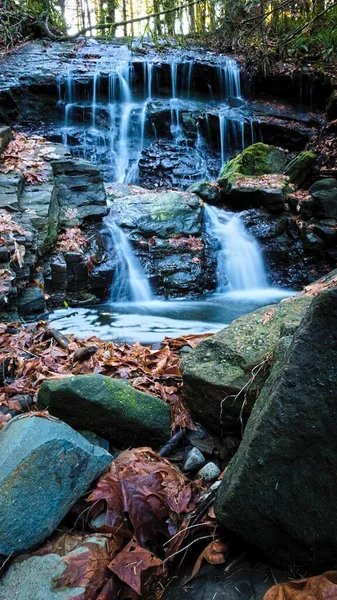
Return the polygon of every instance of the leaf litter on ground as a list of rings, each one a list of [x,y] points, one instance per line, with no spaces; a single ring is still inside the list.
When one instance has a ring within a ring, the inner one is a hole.
[[[149,448],[145,447],[123,451],[111,464],[108,470],[103,473],[86,499],[87,508],[80,526],[92,536],[100,536],[106,540],[106,547],[91,541],[84,541],[84,552],[64,555],[84,539],[79,532],[68,533],[67,541],[60,543],[60,533],[56,532],[54,539],[36,552],[42,554],[55,551],[65,558],[66,566],[62,576],[55,585],[85,588],[81,595],[74,596],[74,600],[109,600],[114,597],[135,599],[141,597],[157,600],[161,597],[170,568],[178,555],[179,561],[190,546],[206,546],[217,539],[214,515],[211,510],[213,496],[209,498],[209,486],[202,480],[190,480],[172,463]],[[124,343],[104,342],[94,336],[85,339],[69,336],[60,339],[61,346],[53,335],[52,325],[42,321],[30,325],[0,323],[0,409],[16,408],[10,413],[0,413],[0,427],[11,418],[12,414],[23,413],[22,417],[38,416],[53,419],[46,411],[39,412],[19,402],[22,394],[31,395],[35,400],[40,383],[45,380],[79,374],[100,373],[112,377],[123,378],[139,389],[157,396],[170,403],[172,415],[172,429],[195,429],[190,413],[183,400],[179,353],[183,346],[194,347],[212,334],[190,335],[175,339],[165,338],[160,349],[141,345],[137,342],[131,345]],[[86,360],[73,362],[76,352],[94,347],[98,349]],[[78,505],[83,509],[83,500]],[[203,554],[206,560],[210,553]]]
[[[65,338],[68,345],[56,338],[47,322],[42,322],[26,325],[0,323],[0,363],[2,367],[0,377],[0,411],[3,403],[13,400],[19,395],[31,394],[35,401],[40,384],[46,379],[54,379],[74,375],[98,373],[111,377],[126,380],[137,389],[161,398],[171,406],[172,420],[172,429],[183,428],[194,429],[195,427],[188,409],[183,399],[179,352],[183,346],[193,347],[211,334],[191,335],[175,339],[165,338],[160,349],[154,349],[136,342],[132,345],[125,343],[105,342],[94,336],[84,339],[71,336]],[[94,347],[98,349],[93,355],[88,350],[88,360],[74,360],[81,349]]]

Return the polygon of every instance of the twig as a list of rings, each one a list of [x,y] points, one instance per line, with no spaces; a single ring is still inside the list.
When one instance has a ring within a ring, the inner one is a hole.
[[[177,447],[185,435],[185,429],[181,429],[170,438],[166,444],[162,447],[158,453],[160,456],[164,457],[169,455],[173,449]]]
[[[167,561],[172,559],[175,556],[185,551],[191,546],[197,542],[202,540],[204,539],[208,539],[213,537],[213,535],[205,535],[207,536],[202,536],[196,539],[191,542],[186,546],[183,548],[182,548],[163,560],[163,563],[167,562]]]

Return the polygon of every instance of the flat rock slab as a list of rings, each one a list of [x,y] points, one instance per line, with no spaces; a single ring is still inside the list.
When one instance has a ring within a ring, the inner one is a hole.
[[[252,544],[259,547],[269,554],[273,560],[290,565],[334,565],[337,548],[337,448],[336,426],[337,412],[337,288],[319,293],[312,302],[289,347],[284,337],[280,342],[280,351],[271,373],[254,406],[238,451],[230,463],[217,495],[215,509],[218,520],[224,525]]]
[[[140,445],[149,445],[156,448],[165,443],[170,438],[170,407],[157,397],[151,396],[137,390],[126,382],[95,374],[91,375],[75,376],[64,379],[44,382],[40,388],[38,396],[38,407],[47,408],[51,414],[62,419],[75,428],[89,430],[109,440],[120,448],[134,447]]]
[[[256,398],[258,388],[263,380],[264,369],[260,368],[260,375],[247,391],[246,403],[240,392],[252,377],[252,369],[271,356],[279,338],[281,329],[285,324],[290,323],[295,327],[299,325],[301,319],[310,301],[309,297],[297,296],[277,304],[263,307],[237,319],[228,327],[201,343],[182,360],[182,367],[185,398],[195,418],[217,433],[234,432],[241,429],[240,416],[247,417]]]
[[[0,449],[2,464],[0,475],[0,554],[7,555],[31,549],[51,534],[78,498],[86,492],[93,480],[97,478],[110,463],[113,457],[103,449],[93,445],[67,425],[61,422],[39,417],[19,417],[12,420],[0,433]]]

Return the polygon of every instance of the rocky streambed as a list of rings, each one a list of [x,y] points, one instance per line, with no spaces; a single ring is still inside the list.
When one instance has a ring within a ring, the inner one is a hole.
[[[311,574],[335,568],[336,522],[334,477],[336,454],[334,431],[336,364],[336,306],[337,180],[312,145],[320,125],[333,117],[333,99],[328,102],[328,114],[296,111],[288,104],[266,102],[264,77],[255,77],[256,98],[242,100],[238,66],[232,59],[194,51],[158,57],[152,50],[146,58],[89,42],[85,44],[29,44],[2,62],[0,111],[4,124],[0,131],[0,444],[2,451],[0,527],[0,553],[3,566],[0,594],[2,600],[31,600],[137,598],[182,598],[261,598],[274,585],[304,572]],[[269,80],[278,95],[288,80],[287,101],[293,101],[297,89],[288,72]],[[332,86],[319,77],[313,81],[312,98],[329,96]],[[104,137],[112,124],[111,99],[117,105],[116,128],[129,135]],[[130,286],[141,294],[143,302],[129,302]],[[72,137],[80,119],[87,124],[76,139]],[[182,571],[175,572],[182,556],[189,549]],[[125,181],[125,174],[133,173],[134,183]],[[116,181],[108,180],[124,165]]]

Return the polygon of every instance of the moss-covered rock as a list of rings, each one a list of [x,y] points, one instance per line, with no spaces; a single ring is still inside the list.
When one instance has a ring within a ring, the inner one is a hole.
[[[257,143],[248,147],[240,154],[225,165],[218,180],[218,184],[225,192],[230,191],[231,185],[236,182],[237,178],[245,176],[258,176],[268,174],[283,174],[286,167],[288,155],[286,151],[279,148],[261,143]]]
[[[316,159],[316,155],[312,152],[308,151],[302,151],[288,164],[285,170],[285,175],[287,175],[292,183],[298,186],[302,185],[307,178],[314,164]]]
[[[168,405],[158,398],[146,394],[137,390],[124,381],[112,379],[101,375],[93,375],[75,376],[64,379],[44,382],[40,388],[38,396],[38,407],[47,408],[51,414],[61,419],[76,429],[85,429],[91,431],[107,439],[120,448],[126,448],[130,446],[149,445],[155,448],[166,442],[170,435],[170,409]]]
[[[283,174],[286,167],[288,155],[286,151],[279,148],[261,143],[257,143],[247,148],[239,155],[227,163],[224,167],[217,183],[225,200],[234,207],[240,209],[252,207],[264,206],[271,212],[277,212],[283,209],[286,195],[289,178]]]
[[[250,417],[239,449],[229,466],[218,492],[215,505],[216,516],[220,522],[250,543],[261,548],[271,556],[272,560],[291,565],[334,567],[337,548],[337,519],[336,502],[337,488],[335,474],[337,467],[337,446],[335,425],[337,416],[336,389],[337,372],[336,349],[337,309],[337,288],[324,291],[314,298],[290,345],[287,337],[280,342],[272,371],[255,404]]]
[[[185,397],[195,418],[217,433],[237,433],[240,429],[240,417],[247,418],[250,412],[258,391],[267,375],[267,366],[279,338],[281,329],[290,324],[295,330],[312,298],[305,296],[297,296],[278,304],[263,307],[236,320],[228,327],[200,344],[182,360],[182,366]],[[252,377],[252,372],[255,367],[259,372],[249,388],[245,388]]]
[[[221,197],[220,193],[219,188],[216,182],[197,182],[188,187],[187,191],[195,194],[205,201],[211,204],[219,204]]]

